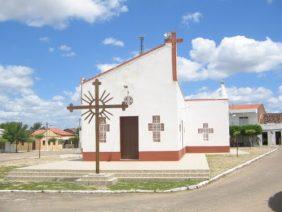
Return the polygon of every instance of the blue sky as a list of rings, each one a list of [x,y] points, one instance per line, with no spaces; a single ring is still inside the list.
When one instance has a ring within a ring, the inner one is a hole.
[[[22,121],[30,124],[35,121],[48,121],[58,126],[69,127],[76,125],[78,114],[69,114],[64,107],[71,101],[77,101],[76,88],[81,77],[88,78],[100,72],[102,68],[108,68],[135,55],[139,47],[138,35],[145,35],[145,49],[149,49],[163,42],[163,33],[170,31],[176,31],[179,37],[184,38],[184,42],[179,46],[178,53],[180,58],[179,71],[181,86],[186,96],[191,98],[216,97],[218,93],[219,81],[224,80],[227,88],[231,103],[264,103],[269,111],[282,111],[282,31],[281,27],[282,15],[282,0],[276,0],[200,0],[164,0],[160,1],[144,0],[109,0],[101,1],[83,0],[79,1],[71,0],[59,0],[56,5],[52,4],[52,0],[12,0],[8,1],[0,0],[0,116],[0,122],[13,120]]]

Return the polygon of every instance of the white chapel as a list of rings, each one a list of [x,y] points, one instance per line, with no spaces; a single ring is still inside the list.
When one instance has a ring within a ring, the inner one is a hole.
[[[101,83],[100,90],[102,99],[108,103],[117,104],[125,101],[128,106],[125,111],[118,109],[112,109],[99,118],[100,157],[102,161],[134,160],[149,161],[176,161],[181,159],[184,154],[199,153],[229,152],[229,106],[227,96],[225,95],[218,99],[185,99],[179,86],[177,75],[177,44],[183,40],[176,37],[176,33],[171,32],[162,44],[156,47],[93,77],[93,78],[82,81],[82,94],[83,104],[87,104],[90,94],[94,92],[93,82],[98,78]],[[86,110],[82,110],[80,139],[81,139],[83,158],[85,160],[95,160],[95,121],[89,122],[89,117]],[[223,95],[226,92],[222,90]]]

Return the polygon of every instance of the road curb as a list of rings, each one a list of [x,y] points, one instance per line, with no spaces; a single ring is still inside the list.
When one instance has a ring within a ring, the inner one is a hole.
[[[188,190],[193,190],[198,189],[215,181],[231,173],[248,165],[278,150],[278,148],[276,148],[268,152],[250,160],[244,163],[230,169],[208,180],[203,181],[195,185],[185,186],[171,189],[167,190],[139,190],[141,189],[133,190],[0,190],[0,193],[73,193],[94,194],[107,194],[128,193],[166,193],[183,191]]]

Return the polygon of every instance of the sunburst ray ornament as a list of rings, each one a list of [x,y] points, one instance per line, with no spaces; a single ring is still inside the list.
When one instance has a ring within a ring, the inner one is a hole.
[[[114,98],[112,97],[110,97],[110,93],[105,90],[104,90],[100,98],[99,99],[99,105],[104,106],[110,101]],[[88,91],[88,94],[84,94],[84,97],[86,98],[82,98],[83,101],[91,107],[95,105],[95,99],[91,93],[92,92]],[[96,115],[95,111],[94,111],[90,108],[85,112],[81,115],[86,117],[84,119],[86,122],[88,119],[88,123],[90,123],[95,115]],[[99,110],[98,116],[103,117],[104,117],[109,120],[110,120],[110,117],[108,116],[113,116],[113,114],[108,111],[105,107],[101,107]]]

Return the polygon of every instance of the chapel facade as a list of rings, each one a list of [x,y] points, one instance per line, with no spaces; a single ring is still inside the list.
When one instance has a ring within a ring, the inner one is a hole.
[[[114,109],[108,111],[112,114],[107,114],[99,118],[100,160],[105,161],[130,160],[155,161],[173,161],[180,160],[185,153],[229,152],[229,123],[228,100],[226,96],[218,99],[185,99],[178,83],[177,72],[177,44],[183,40],[177,38],[175,33],[171,32],[162,44],[127,61],[107,71],[101,73],[90,79],[82,81],[82,99],[94,91],[93,83],[97,78],[101,83],[101,94],[104,89],[111,95],[103,97],[105,101],[109,100],[112,103],[120,103],[126,100],[128,107],[125,111]],[[82,147],[83,160],[95,160],[95,123],[86,120],[84,114],[81,119],[81,127],[80,136]],[[87,105],[87,100],[81,102]],[[82,114],[88,112],[83,109]]]

